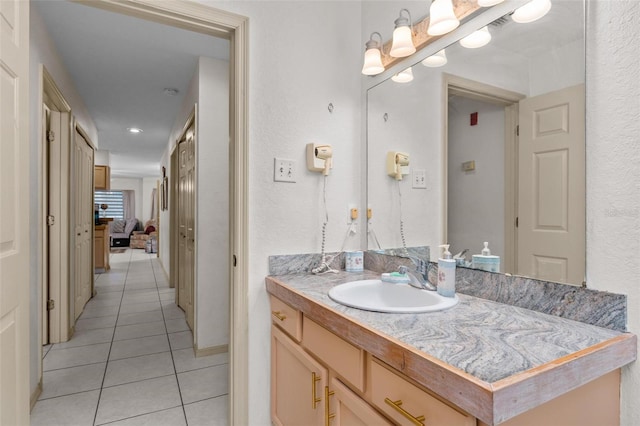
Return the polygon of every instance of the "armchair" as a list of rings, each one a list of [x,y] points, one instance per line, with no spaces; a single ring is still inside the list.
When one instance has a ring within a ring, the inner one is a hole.
[[[144,231],[134,231],[130,239],[130,248],[136,248],[145,249],[147,240],[153,238],[157,238],[158,233],[157,228],[157,224],[155,220],[150,220],[145,223],[144,227]]]

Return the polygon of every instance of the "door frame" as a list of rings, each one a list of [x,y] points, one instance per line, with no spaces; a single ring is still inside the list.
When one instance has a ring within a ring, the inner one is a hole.
[[[517,215],[517,158],[518,154],[517,147],[518,102],[527,96],[522,94],[443,72],[442,77],[443,90],[441,102],[443,115],[442,126],[442,189],[442,242],[448,242],[448,229],[447,225],[448,211],[448,115],[449,94],[455,94],[467,98],[503,106],[505,110],[505,127],[504,131],[505,145],[504,165],[505,169],[505,195],[504,212],[505,252],[503,258],[503,263],[505,270],[513,271],[515,266],[517,243],[517,235],[515,227],[515,222]]]
[[[71,108],[45,66],[41,64],[39,69],[41,86],[39,92],[42,98],[39,104],[61,113],[60,135],[56,135],[57,142],[51,148],[43,146],[38,159],[42,192],[41,204],[39,210],[39,235],[42,235],[42,244],[39,249],[42,262],[42,288],[41,303],[45,304],[45,286],[48,286],[49,298],[55,301],[55,308],[49,312],[49,343],[57,343],[69,340],[71,336],[71,328],[69,310],[69,288],[70,276],[69,263],[63,253],[68,253],[70,241],[69,220],[70,214],[68,201],[69,197],[69,164],[71,133],[73,124]],[[45,210],[48,203],[47,199],[51,194],[57,203],[53,207],[57,225],[50,234],[47,228],[46,217],[49,212]],[[42,134],[39,140],[46,144],[46,135]],[[49,258],[48,268],[44,262],[45,256]],[[41,311],[46,312],[43,305]],[[39,375],[41,381],[42,377],[41,371]]]
[[[248,124],[248,89],[249,75],[248,66],[249,22],[247,17],[196,3],[184,1],[166,2],[158,2],[154,0],[98,0],[75,0],[82,4],[226,39],[230,41],[230,140],[230,179],[230,231],[230,299],[229,303],[230,329],[230,343],[229,424],[248,424],[248,373],[249,369],[248,356],[248,312],[248,160],[249,139]]]

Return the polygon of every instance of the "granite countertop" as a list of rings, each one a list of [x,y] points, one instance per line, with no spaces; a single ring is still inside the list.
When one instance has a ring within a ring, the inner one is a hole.
[[[267,277],[267,290],[336,333],[422,383],[419,376],[424,376],[424,385],[489,424],[496,424],[546,401],[534,400],[527,402],[520,398],[517,408],[510,408],[501,413],[498,393],[510,386],[531,385],[529,381],[539,373],[562,372],[563,368],[589,367],[583,377],[575,378],[575,383],[565,383],[567,391],[635,360],[637,348],[636,336],[526,309],[458,293],[459,304],[445,311],[417,314],[393,314],[372,312],[346,307],[328,298],[329,289],[338,284],[354,280],[379,278],[379,274],[365,271],[361,273],[343,272],[318,276],[297,274]],[[451,390],[451,384],[461,380],[467,390],[477,389],[477,399],[471,390],[466,398]],[[400,362],[391,353],[395,350],[404,351]],[[488,392],[492,397],[484,401],[478,401]],[[441,380],[433,380],[434,374],[440,374]],[[491,406],[490,414],[486,412],[486,403]],[[561,392],[562,385],[558,385],[556,393]],[[593,368],[593,362],[602,367]],[[554,396],[547,393],[546,400]],[[390,348],[380,343],[390,343]]]

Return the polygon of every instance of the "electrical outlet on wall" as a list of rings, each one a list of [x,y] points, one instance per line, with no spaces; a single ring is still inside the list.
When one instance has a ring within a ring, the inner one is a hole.
[[[412,188],[421,189],[427,189],[427,181],[426,170],[422,169],[414,169],[412,173]]]
[[[296,161],[287,159],[274,158],[274,182],[284,182],[295,183]]]

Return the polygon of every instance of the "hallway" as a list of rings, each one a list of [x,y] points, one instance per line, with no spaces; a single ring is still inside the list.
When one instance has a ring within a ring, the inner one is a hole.
[[[226,425],[228,400],[228,353],[195,358],[192,347],[193,338],[184,318],[184,312],[175,305],[175,289],[169,288],[167,279],[155,255],[145,254],[143,250],[128,249],[123,253],[111,254],[111,270],[107,273],[97,274],[95,283],[96,295],[87,304],[76,325],[75,334],[69,342],[44,346],[43,351],[43,392],[31,413],[31,425],[69,425],[86,426],[107,424],[118,425]]]

